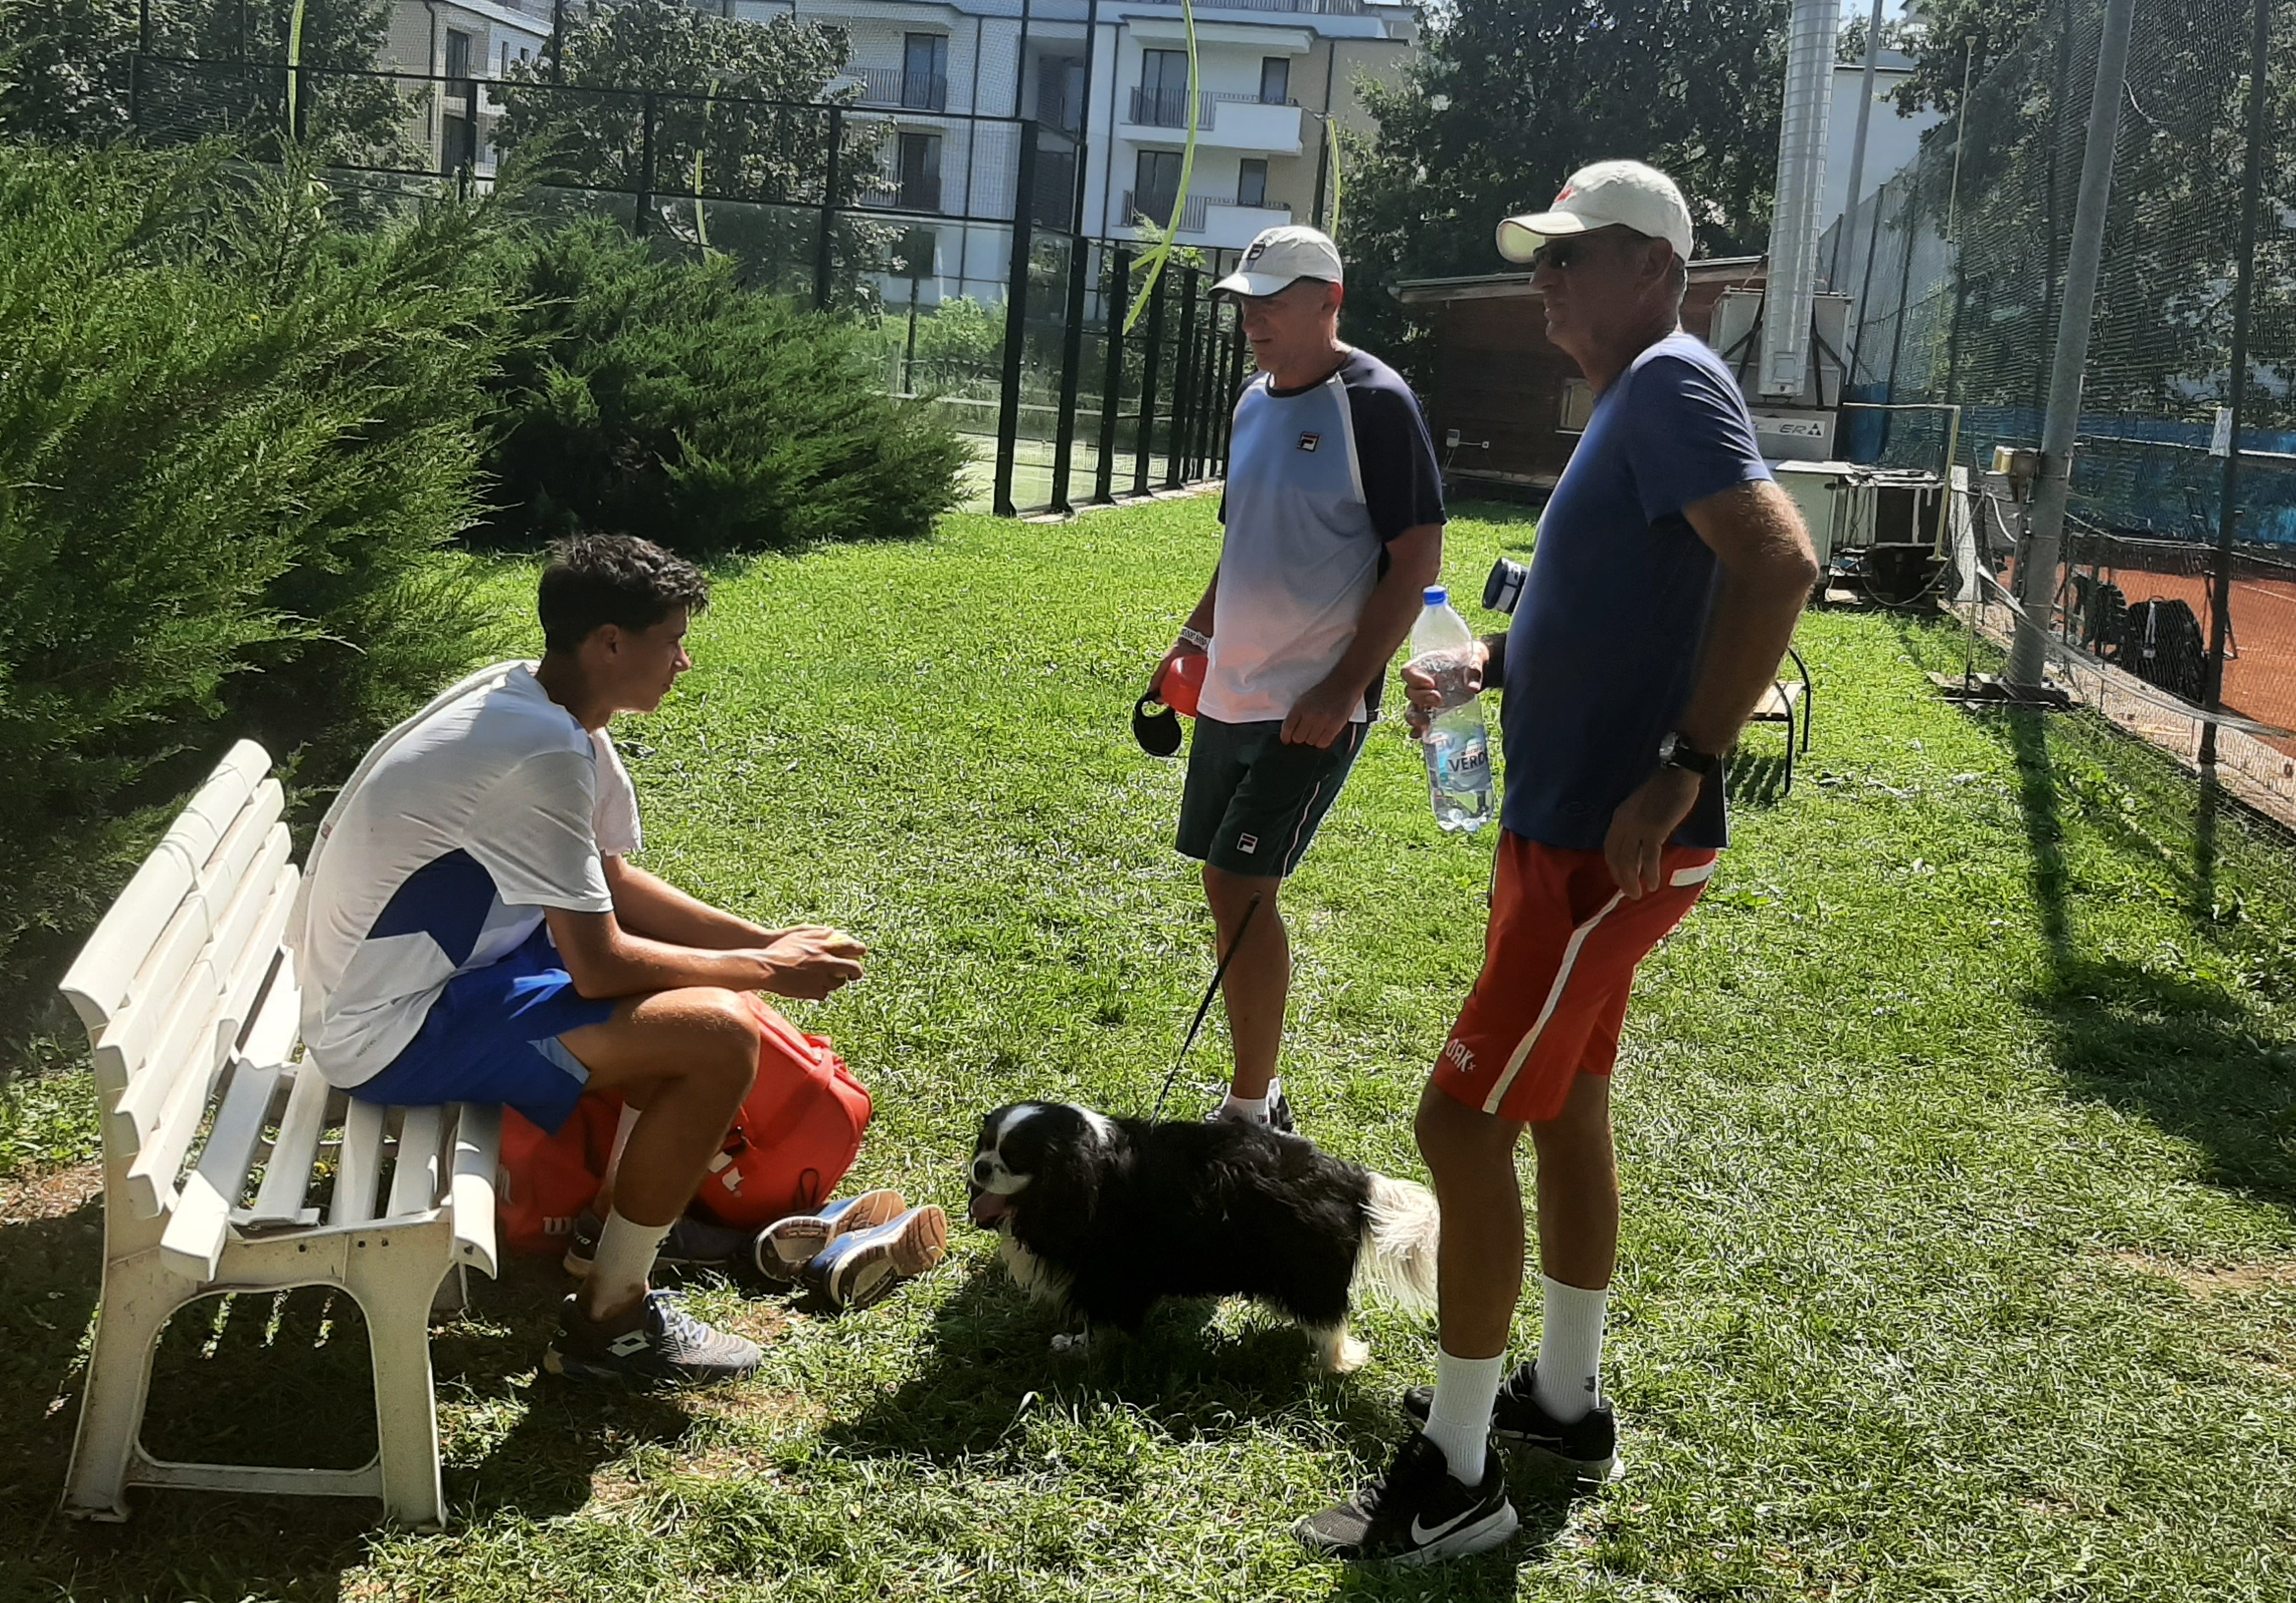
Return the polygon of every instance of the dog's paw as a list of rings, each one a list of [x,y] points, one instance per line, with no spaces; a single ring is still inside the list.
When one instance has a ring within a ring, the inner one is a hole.
[[[1054,1354],[1062,1356],[1081,1357],[1088,1352],[1089,1332],[1055,1334],[1051,1339],[1051,1349]]]
[[[1326,1374],[1348,1374],[1358,1370],[1369,1362],[1370,1353],[1367,1345],[1343,1329],[1334,1332],[1317,1332],[1313,1335],[1316,1360],[1320,1370]]]

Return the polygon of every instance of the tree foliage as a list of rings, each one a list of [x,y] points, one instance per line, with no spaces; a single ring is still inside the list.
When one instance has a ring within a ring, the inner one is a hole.
[[[1546,204],[1572,169],[1591,160],[1622,156],[1647,160],[1675,176],[1690,200],[1704,254],[1757,250],[1766,243],[1783,81],[1785,0],[1464,0],[1430,18],[1421,55],[1398,88],[1366,86],[1365,97],[1379,123],[1374,138],[1349,151],[1342,249],[1361,267],[1349,323],[1397,349],[1411,331],[1395,302],[1367,286],[1403,278],[1500,270],[1492,236],[1503,216]]]
[[[924,405],[887,397],[859,326],[742,287],[734,262],[714,253],[698,261],[663,258],[603,222],[551,232],[532,242],[504,285],[514,312],[509,356],[494,381],[496,435],[487,462],[497,484],[493,533],[510,541],[540,540],[583,523],[631,531],[685,552],[784,546],[825,540],[920,536],[954,503],[965,447]]]
[[[274,174],[224,168],[214,151],[180,155],[0,151],[0,744],[12,765],[11,849],[0,863],[0,993],[24,990],[23,965],[86,924],[111,893],[153,814],[243,732],[332,778],[374,735],[480,650],[480,614],[441,549],[475,517],[479,488],[473,435],[496,336],[472,213],[453,206],[357,236],[334,226],[325,190],[302,168]]]

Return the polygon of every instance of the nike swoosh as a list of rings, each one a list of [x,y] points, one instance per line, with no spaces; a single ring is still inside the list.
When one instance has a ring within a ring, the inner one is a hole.
[[[1472,1509],[1432,1528],[1423,1525],[1419,1517],[1414,1516],[1410,1533],[1414,1544],[1423,1546],[1439,1539],[1475,1517],[1481,1510]]]

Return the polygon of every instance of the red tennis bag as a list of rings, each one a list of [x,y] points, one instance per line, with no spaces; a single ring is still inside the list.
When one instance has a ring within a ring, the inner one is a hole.
[[[872,1099],[824,1038],[803,1035],[759,997],[748,999],[760,1025],[761,1047],[757,1079],[700,1189],[692,1210],[723,1224],[750,1230],[821,1205],[849,1171],[872,1115]],[[622,1104],[619,1097],[590,1092],[556,1135],[548,1135],[512,1109],[504,1109],[497,1182],[498,1228],[504,1244],[516,1252],[562,1253],[577,1218],[596,1195],[611,1156]]]
[[[696,1195],[693,1210],[723,1224],[754,1230],[785,1215],[811,1211],[830,1197],[857,1157],[873,1108],[870,1096],[824,1038],[802,1034],[755,994],[746,995],[762,1028],[757,1079]]]

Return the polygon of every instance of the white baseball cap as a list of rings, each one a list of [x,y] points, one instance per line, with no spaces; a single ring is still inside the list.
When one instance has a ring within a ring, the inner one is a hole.
[[[1612,159],[1591,164],[1572,174],[1547,211],[1509,217],[1499,223],[1496,234],[1498,252],[1510,262],[1527,262],[1550,240],[1620,225],[1649,237],[1666,239],[1684,262],[1690,259],[1693,228],[1685,200],[1676,184],[1663,173],[1636,160]]]
[[[1320,231],[1302,225],[1290,225],[1267,228],[1258,234],[1245,251],[1238,271],[1214,283],[1210,291],[1259,297],[1275,294],[1303,277],[1343,283],[1341,259],[1334,242]]]

